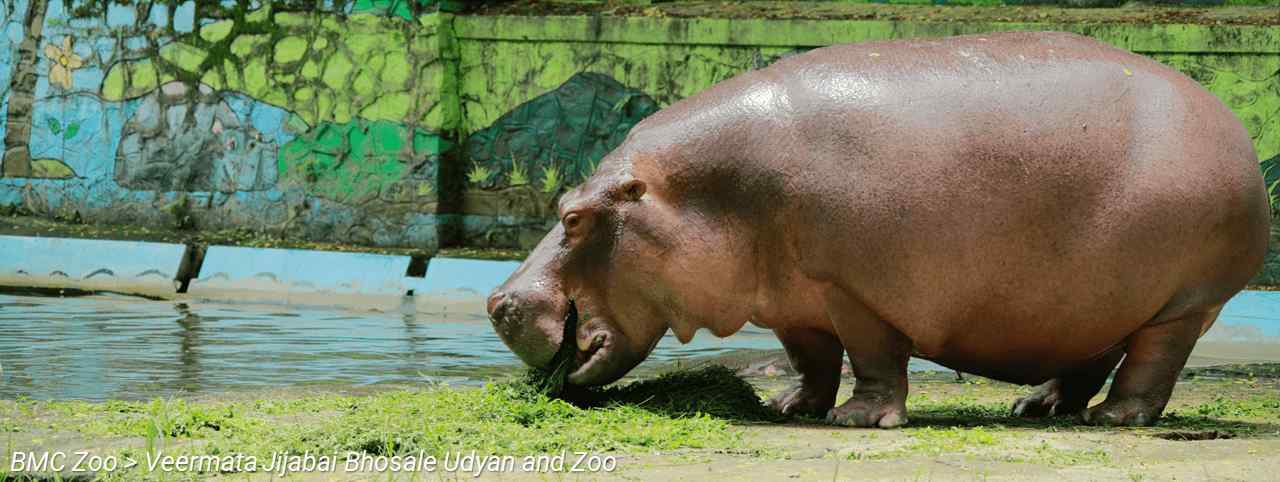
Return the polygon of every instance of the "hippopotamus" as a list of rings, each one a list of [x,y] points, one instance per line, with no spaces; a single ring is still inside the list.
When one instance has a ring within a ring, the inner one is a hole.
[[[569,384],[610,384],[641,362],[667,332],[688,343],[700,328],[725,338],[749,323],[774,331],[799,376],[799,384],[768,401],[782,413],[815,415],[837,425],[889,428],[906,423],[907,365],[912,355],[967,373],[1038,387],[1012,405],[1020,416],[1074,415],[1087,424],[1145,425],[1160,417],[1192,348],[1230,298],[1259,270],[1267,249],[1271,212],[1250,136],[1224,104],[1188,77],[1151,60],[1073,33],[994,33],[937,39],[872,42],[819,48],[725,80],[646,117],[600,163],[597,172],[558,200],[559,221],[487,303],[491,320],[501,339],[529,366],[546,368],[563,346],[571,348]],[[843,355],[847,355],[855,378],[851,398],[836,407]],[[1105,401],[1088,404],[1115,370]]]

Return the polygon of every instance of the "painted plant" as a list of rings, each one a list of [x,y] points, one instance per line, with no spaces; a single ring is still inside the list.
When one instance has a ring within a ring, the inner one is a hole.
[[[61,45],[52,43],[46,44],[44,50],[45,56],[50,60],[50,68],[48,76],[50,84],[59,87],[64,90],[72,90],[72,81],[71,72],[84,66],[84,60],[73,51],[73,38],[69,36],[64,36]]]

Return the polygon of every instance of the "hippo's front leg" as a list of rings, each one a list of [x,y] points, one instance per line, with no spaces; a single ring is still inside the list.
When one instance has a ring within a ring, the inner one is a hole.
[[[824,416],[834,405],[839,385],[842,365],[841,360],[844,349],[838,337],[827,331],[811,328],[775,328],[775,333],[784,346],[792,367],[802,376],[800,384],[771,398],[768,404],[783,414],[796,415]]]
[[[847,426],[893,428],[907,423],[905,404],[908,391],[907,370],[912,344],[907,337],[872,313],[853,297],[833,288],[827,296],[827,309],[837,333],[850,359],[856,379],[852,397],[843,404],[832,409],[827,416],[828,422]]]

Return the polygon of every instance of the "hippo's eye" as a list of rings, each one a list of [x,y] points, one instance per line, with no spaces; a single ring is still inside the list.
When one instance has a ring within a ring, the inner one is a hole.
[[[574,210],[564,215],[561,221],[563,225],[566,238],[571,242],[576,242],[585,238],[587,232],[590,228],[591,220],[587,217],[590,213],[585,213],[579,210]]]
[[[581,217],[578,213],[574,212],[573,213],[569,213],[563,218],[562,222],[566,229],[572,229],[577,228],[581,221]]]

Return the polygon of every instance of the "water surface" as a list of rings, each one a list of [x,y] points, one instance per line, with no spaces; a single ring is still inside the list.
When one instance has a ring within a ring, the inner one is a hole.
[[[409,310],[399,313],[374,313],[324,309],[143,300],[124,296],[51,297],[0,295],[0,399],[134,399],[236,390],[328,384],[365,385],[435,381],[469,384],[499,377],[519,369],[519,361],[498,339],[482,315],[457,314],[446,317],[425,315]],[[1217,325],[1200,343],[1192,363],[1205,364],[1257,361],[1280,361],[1280,292],[1243,292],[1227,306]],[[680,345],[671,335],[663,339],[648,363],[726,355],[745,350],[769,350],[782,348],[770,332],[749,326],[744,331],[722,340],[701,331],[689,345]],[[916,361],[912,368],[939,368],[929,363]]]
[[[484,316],[459,314],[446,318],[413,312],[383,313],[261,305],[240,305],[155,301],[114,295],[63,298],[0,295],[0,398],[134,399],[238,389],[329,383],[356,385],[432,381],[475,383],[516,371],[521,362],[503,345]],[[650,359],[662,361],[719,355],[735,350],[781,348],[770,333],[754,328],[724,340],[701,334],[690,345],[681,345],[668,336]]]

